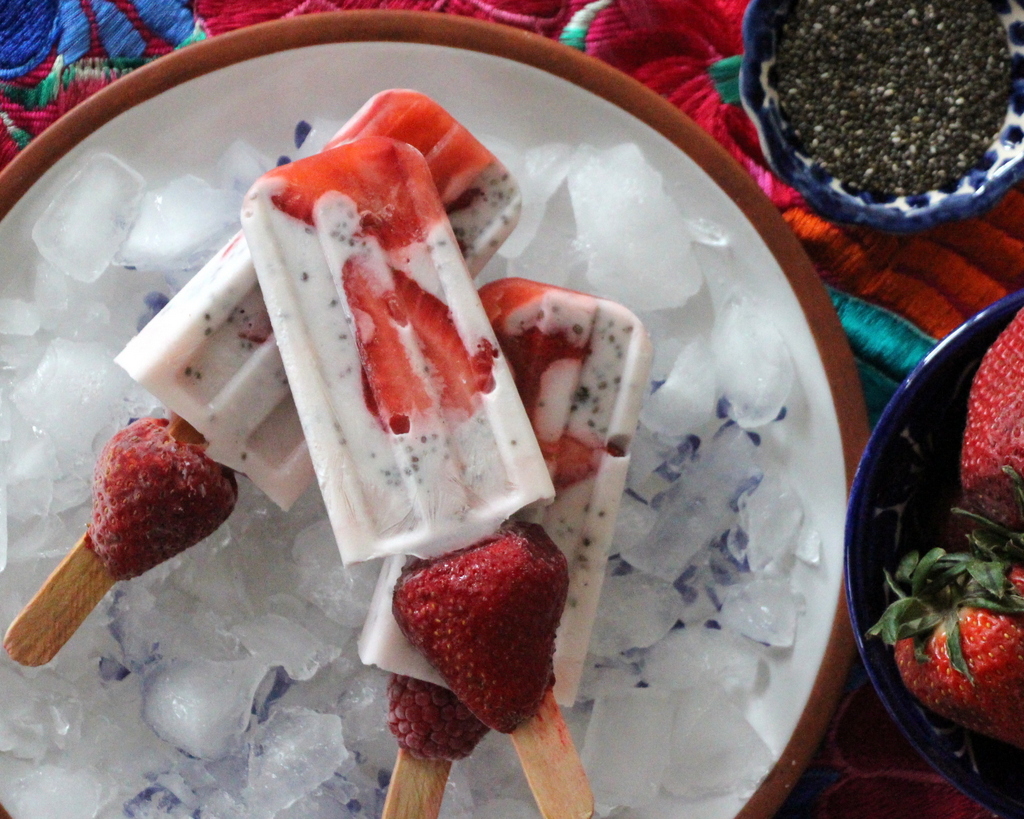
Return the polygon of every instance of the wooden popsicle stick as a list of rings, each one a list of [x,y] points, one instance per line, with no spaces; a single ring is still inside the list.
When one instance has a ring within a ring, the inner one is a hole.
[[[399,749],[392,775],[381,819],[437,819],[451,765],[451,760],[419,758],[404,749]]]
[[[92,550],[87,547],[87,532],[65,557],[11,624],[4,638],[4,647],[12,658],[21,665],[38,666],[49,662],[74,633],[116,581]]]
[[[181,443],[203,445],[207,443],[205,437],[187,421],[179,415],[172,413],[169,425],[167,431],[170,436]]]
[[[514,730],[511,737],[529,785],[544,819],[590,819],[594,811],[594,797],[580,759],[553,693],[549,688],[537,714]]]

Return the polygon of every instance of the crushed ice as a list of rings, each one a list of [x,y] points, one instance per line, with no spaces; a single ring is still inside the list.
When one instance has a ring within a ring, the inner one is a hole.
[[[729,233],[706,218],[686,219],[639,148],[542,145],[523,150],[487,140],[523,185],[521,224],[481,279],[512,274],[591,291],[623,302],[641,314],[657,345],[653,384],[642,414],[579,703],[567,713],[604,814],[623,806],[641,808],[665,793],[686,801],[751,793],[774,762],[772,753],[745,716],[748,701],[767,685],[766,651],[783,651],[799,638],[803,602],[790,586],[793,565],[817,566],[822,545],[797,492],[761,441],[785,420],[797,384],[787,344],[757,299],[736,287]],[[375,566],[342,567],[318,495],[309,492],[285,515],[242,480],[239,507],[223,529],[189,552],[113,590],[51,665],[31,671],[0,659],[0,799],[16,816],[308,819],[379,816],[396,748],[385,727],[384,675],[357,662],[354,640],[374,586]],[[211,182],[189,175],[151,185],[124,162],[105,153],[84,157],[31,231],[41,257],[27,263],[32,297],[0,298],[0,575],[0,610],[8,624],[88,521],[90,470],[102,442],[131,418],[162,411],[111,362],[122,346],[157,311],[236,224],[239,197],[275,161],[239,140],[224,152]],[[442,812],[444,819],[535,817],[535,809],[507,740],[489,734],[470,758],[454,767]],[[317,152],[341,123],[316,119],[300,125],[283,161]]]

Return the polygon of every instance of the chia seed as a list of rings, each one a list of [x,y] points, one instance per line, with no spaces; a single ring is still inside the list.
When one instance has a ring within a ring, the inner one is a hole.
[[[861,190],[906,195],[952,186],[982,157],[1002,126],[1011,89],[1010,58],[1005,28],[988,0],[795,0],[780,32],[775,68],[780,105],[804,152],[837,179]]]

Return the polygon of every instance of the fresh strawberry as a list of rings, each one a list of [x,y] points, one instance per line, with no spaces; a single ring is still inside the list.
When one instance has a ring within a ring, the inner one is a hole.
[[[454,760],[467,757],[489,729],[466,708],[452,691],[432,683],[401,675],[392,675],[388,687],[389,710],[388,725],[400,746],[418,757]]]
[[[394,590],[393,610],[401,631],[437,670],[456,696],[488,727],[508,733],[536,713],[548,688],[553,684],[554,635],[565,604],[568,586],[568,568],[564,555],[538,524],[512,523],[494,535],[471,546],[437,558],[412,560],[403,571]]]
[[[971,385],[968,404],[968,412],[961,453],[960,476],[966,507],[971,511],[1015,529],[1024,528],[1024,517],[1016,505],[1012,483],[1007,480],[1002,468],[1009,466],[1019,473],[1024,472],[1024,310],[1010,323],[986,352]]]
[[[94,471],[92,519],[87,531],[87,543],[115,579],[135,577],[208,536],[227,519],[237,501],[237,484],[232,471],[207,457],[202,446],[177,441],[168,434],[168,420],[143,417],[114,435],[103,448]]]
[[[1024,701],[1024,536],[993,524],[976,529],[970,538],[970,551],[949,553],[938,547],[920,558],[917,552],[907,555],[888,582],[898,597],[869,633],[895,646],[895,660],[907,689],[932,711],[970,729],[1024,749],[1024,723],[1020,719]],[[1017,492],[1024,492],[1024,484],[1016,477]]]
[[[555,331],[547,331],[538,326],[545,313],[544,299],[553,291],[563,289],[515,277],[493,281],[480,289],[480,298],[513,374],[516,386],[528,415],[534,426],[542,452],[549,467],[556,490],[563,489],[589,476],[597,468],[602,450],[601,440],[583,441],[562,430],[555,435],[546,434],[541,417],[544,411],[543,390],[550,390],[550,380],[545,382],[545,376],[553,366],[564,366],[566,362],[582,363],[590,353],[588,330],[580,325],[567,325]],[[572,400],[577,401],[585,397],[573,395]]]

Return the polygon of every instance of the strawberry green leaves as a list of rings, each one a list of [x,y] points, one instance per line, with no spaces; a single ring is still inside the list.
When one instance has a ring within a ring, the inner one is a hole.
[[[973,679],[963,655],[960,616],[963,609],[982,609],[998,614],[1011,615],[1024,614],[1024,598],[1009,579],[1009,571],[1015,563],[1024,562],[1024,532],[1016,532],[976,514],[956,508],[956,512],[980,524],[968,538],[969,551],[952,553],[940,548],[933,548],[922,556],[916,551],[904,555],[894,574],[885,573],[886,582],[896,598],[887,608],[879,620],[866,634],[870,637],[880,637],[886,644],[893,645],[902,640],[913,639],[915,657],[920,663],[928,660],[927,642],[940,625],[945,632],[950,665],[969,679]],[[1008,466],[1005,471],[1014,484],[1014,490],[1024,511],[1024,479]]]

